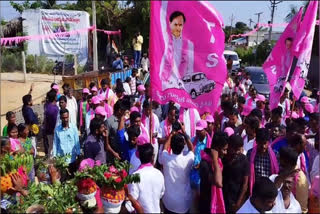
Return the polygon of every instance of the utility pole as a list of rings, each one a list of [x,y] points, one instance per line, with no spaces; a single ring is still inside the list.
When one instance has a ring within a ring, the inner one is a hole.
[[[97,43],[97,32],[95,28],[93,31],[93,69],[94,71],[98,71],[98,60]],[[96,25],[96,10],[95,1],[92,1],[92,23],[95,27]]]
[[[249,22],[249,26],[251,29],[251,23],[255,23],[254,22],[250,17]]]
[[[271,6],[271,19],[270,24],[271,24],[269,28],[269,32],[268,39],[270,43],[271,41],[272,26],[273,22],[274,14],[277,4],[281,3],[283,0],[277,0],[279,1],[275,0],[270,0]]]
[[[230,18],[231,22],[230,33],[230,37],[232,34],[232,30],[233,22],[235,18],[233,14],[232,15]],[[231,42],[231,41],[230,40],[230,42]]]
[[[259,33],[259,27],[257,31],[256,34],[257,32],[256,41],[256,45],[255,60],[255,64],[257,64],[257,49],[258,45]],[[264,12],[258,12],[260,13],[256,13],[254,14],[258,16],[257,25],[259,24],[260,20],[260,15]]]

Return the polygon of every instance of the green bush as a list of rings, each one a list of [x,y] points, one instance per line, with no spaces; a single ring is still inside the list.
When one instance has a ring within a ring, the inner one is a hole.
[[[242,66],[249,66],[254,64],[254,57],[255,57],[253,53],[253,49],[251,46],[250,48],[246,47],[239,47],[235,49],[235,53],[236,51],[238,55],[241,60],[242,60],[241,63]]]
[[[45,73],[49,74],[51,73],[53,68],[55,65],[54,61],[49,59],[45,56],[41,56],[27,55],[26,60],[26,67],[28,74],[29,72],[36,73]]]
[[[2,62],[1,71],[4,72],[13,72],[18,70],[22,70],[22,58],[21,53],[17,52],[3,51],[2,56]]]

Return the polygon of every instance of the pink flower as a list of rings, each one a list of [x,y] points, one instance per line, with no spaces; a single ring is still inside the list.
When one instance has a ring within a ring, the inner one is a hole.
[[[127,177],[128,174],[126,170],[124,169],[122,169],[121,172],[121,177],[123,178]]]
[[[99,160],[95,161],[95,166],[101,166],[101,162],[102,161]]]
[[[89,158],[87,159],[82,160],[80,164],[79,171],[83,171],[87,168],[93,168],[94,166],[94,160]]]
[[[104,173],[105,178],[109,179],[112,175],[111,173],[107,172]]]
[[[119,171],[113,166],[112,166],[109,168],[109,172],[113,173],[117,173]]]
[[[117,177],[115,180],[116,183],[120,183],[122,181],[121,177]]]

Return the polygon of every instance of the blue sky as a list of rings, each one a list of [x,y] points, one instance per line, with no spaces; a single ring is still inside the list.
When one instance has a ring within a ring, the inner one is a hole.
[[[233,23],[235,24],[238,20],[247,23],[249,26],[249,18],[256,22],[258,17],[254,14],[258,12],[263,12],[260,18],[260,23],[267,23],[270,18],[271,13],[269,8],[270,6],[270,1],[209,1],[222,15],[224,20],[225,25],[230,25],[230,18],[233,14],[235,18]],[[290,5],[294,5],[298,7],[302,6],[302,1],[284,1],[278,5],[275,14],[274,23],[283,23],[286,15],[290,9]],[[10,20],[11,19],[20,16],[11,6],[9,1],[0,1],[1,7],[0,16],[6,20]],[[277,28],[274,30],[280,30],[283,28]]]

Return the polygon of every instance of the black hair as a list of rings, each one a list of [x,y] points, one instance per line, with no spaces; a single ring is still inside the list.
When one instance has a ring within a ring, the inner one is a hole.
[[[134,68],[132,70],[132,74],[135,73],[139,72],[138,71],[138,69]]]
[[[185,140],[183,135],[179,133],[174,135],[173,135],[171,139],[171,148],[173,153],[177,155],[181,153],[184,148],[185,144]]]
[[[90,130],[90,134],[95,135],[96,135],[96,131],[98,128],[99,130],[102,124],[103,124],[103,120],[97,118],[93,118],[90,123],[90,128],[89,126]]]
[[[128,76],[125,80],[126,83],[129,83],[131,80],[130,76],[129,78]]]
[[[319,121],[320,117],[320,114],[316,112],[313,113],[312,112],[309,116],[309,119],[312,120],[314,120]]]
[[[55,101],[56,100],[57,92],[56,91],[52,89],[53,90],[50,90],[47,94],[47,101],[51,103]]]
[[[18,132],[19,134],[23,132],[28,126],[26,124],[22,123],[21,122],[18,126]]]
[[[68,113],[69,115],[69,112],[67,108],[63,109],[61,109],[60,112],[60,116],[64,114],[64,113]]]
[[[65,95],[62,95],[61,97],[60,95],[59,102],[61,101],[65,101],[67,104],[67,99]]]
[[[268,129],[264,128],[259,128],[256,133],[256,142],[258,143],[262,142],[263,143],[267,142],[269,139],[269,133]]]
[[[32,95],[28,94],[29,95],[24,95],[22,99],[23,103],[23,105],[28,105],[29,101],[30,103],[32,99]]]
[[[132,123],[137,119],[135,118],[139,118],[140,117],[141,119],[141,114],[139,112],[135,111],[133,112],[131,112],[130,115],[130,123]]]
[[[271,115],[276,115],[280,117],[281,117],[282,113],[282,107],[279,106],[279,107],[273,109],[271,113],[273,114]]]
[[[292,147],[286,146],[282,146],[284,147],[281,147],[279,151],[280,159],[281,159],[285,160],[287,164],[290,164],[290,166],[295,166],[297,164],[297,160],[299,155]]]
[[[140,127],[136,125],[131,125],[133,126],[128,127],[127,132],[129,137],[138,137],[140,135],[141,131],[140,132]]]
[[[256,131],[255,132],[259,129],[260,124],[258,118],[253,116],[248,116],[250,117],[246,117],[245,120],[245,124],[252,129]]]
[[[125,91],[123,87],[121,87],[117,86],[115,89],[115,93],[123,93]]]
[[[179,111],[177,107],[173,105],[174,106],[169,106],[168,115],[171,111],[175,110],[176,115],[179,115]]]
[[[245,104],[246,101],[244,97],[243,96],[239,96],[238,99],[238,103],[243,104]]]
[[[185,24],[186,20],[185,16],[182,12],[178,11],[174,11],[170,16],[169,21],[170,19],[170,23],[171,22],[176,18],[180,16],[182,16]]]
[[[224,146],[228,144],[228,137],[227,133],[219,131],[215,133],[212,139],[211,149],[212,147],[212,149],[217,148],[219,149],[224,147]]]
[[[233,105],[231,101],[225,101],[221,103],[221,108],[223,109],[231,112],[233,108]]]
[[[120,110],[126,110],[126,106],[125,106],[123,101],[125,100],[118,100],[115,104],[113,108],[114,112],[116,112]]]
[[[14,128],[18,129],[17,125],[15,124],[8,124],[7,131],[7,133],[10,133]]]
[[[64,83],[62,87],[63,89],[68,88],[70,88],[70,84],[68,83]]]
[[[53,83],[55,82],[51,83],[50,88],[51,88],[55,85],[57,85],[57,83]]]
[[[307,125],[307,124],[306,120],[302,117],[300,117],[298,118],[293,120],[293,122],[297,124],[297,127],[302,127]]]
[[[288,140],[288,144],[294,147],[300,144],[302,144],[302,139],[303,135],[298,133],[294,133]]]
[[[287,40],[292,42],[293,40],[293,38],[289,37],[288,36],[285,40],[286,43]]]
[[[229,137],[229,142],[228,146],[232,148],[237,149],[241,147],[243,147],[244,143],[243,144],[243,139],[240,135],[236,135],[234,134]]]
[[[238,116],[239,113],[237,109],[236,108],[232,108],[232,109],[229,115]]]
[[[141,164],[151,163],[152,161],[154,149],[152,145],[149,143],[146,144],[138,146],[139,157],[141,162]]]
[[[102,85],[107,85],[108,83],[107,79],[102,79],[100,83],[102,87]]]
[[[89,85],[90,90],[91,89],[95,86],[96,86],[96,83],[95,82],[91,82]]]
[[[92,99],[93,95],[91,94],[90,93],[87,97],[87,100]]]
[[[146,109],[150,107],[150,102],[146,99],[143,103],[143,109]]]
[[[8,111],[6,114],[6,120],[9,120],[15,113],[12,111]]]
[[[2,136],[0,137],[1,139],[1,147],[5,147],[6,145],[10,144],[10,140],[9,137],[5,136],[7,137],[3,136]]]
[[[274,183],[267,177],[261,177],[257,178],[253,186],[252,193],[252,198],[259,199],[263,201],[266,200],[274,199],[277,197],[278,193],[278,191]]]
[[[263,112],[259,109],[254,109],[250,112],[249,116],[255,116],[256,117],[261,121],[263,116],[262,113]]]

